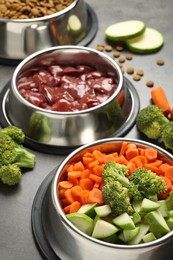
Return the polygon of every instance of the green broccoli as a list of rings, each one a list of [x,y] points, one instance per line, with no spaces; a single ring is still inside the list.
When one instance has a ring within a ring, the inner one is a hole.
[[[0,131],[0,168],[1,174],[0,176],[1,180],[5,183],[14,183],[15,185],[15,179],[17,184],[17,178],[21,179],[20,178],[20,168],[34,168],[35,162],[35,155],[26,150],[21,143],[23,139],[24,142],[24,134],[22,130],[14,126],[10,126]],[[9,175],[6,174],[6,171],[7,173],[9,168]],[[12,173],[14,171],[11,169],[15,169],[14,172],[14,177]],[[5,174],[6,175],[2,174],[5,170]],[[21,139],[20,136],[20,132],[21,134]],[[16,134],[15,136],[15,132],[16,130]],[[17,142],[18,139],[18,144]],[[8,184],[11,185],[13,184]]]
[[[127,187],[129,185],[129,181],[127,177],[124,175],[127,175],[128,171],[127,167],[125,165],[116,163],[117,162],[107,162],[104,167],[102,174],[102,178],[105,183],[109,181],[110,179],[111,181],[115,180],[119,181],[124,187]]]
[[[109,178],[109,181],[104,184],[102,188],[102,193],[104,201],[107,204],[111,207],[112,212],[112,216],[115,217],[120,215],[125,212],[126,212],[130,215],[132,215],[134,211],[134,210],[132,207],[130,202],[130,198],[128,194],[128,190],[122,186],[122,184],[118,181],[114,181],[112,182]]]
[[[36,112],[35,112],[31,115],[29,123],[29,134],[28,132],[29,137],[36,140],[36,141],[45,142],[49,141],[49,140],[51,136],[51,126],[50,119],[44,115]]]
[[[5,165],[0,167],[0,178],[4,184],[11,185],[9,186],[14,185],[15,185],[19,183],[21,179],[22,175],[20,167],[19,167],[15,164],[11,164],[9,165]]]
[[[25,135],[22,129],[12,125],[9,126],[1,130],[1,133],[3,133],[11,137],[16,143],[20,144],[24,143]]]
[[[162,110],[155,105],[150,105],[145,108],[142,109],[138,114],[136,120],[136,125],[139,131],[144,134],[149,138],[154,139],[159,139],[161,136],[162,131],[169,122],[169,119],[163,114]]]
[[[147,198],[149,198],[155,195],[159,195],[161,193],[166,190],[166,188],[165,181],[159,176],[155,173],[145,168],[137,168],[137,169],[133,171],[133,172],[129,177],[130,185],[128,189],[129,195],[132,198],[137,200],[146,197]],[[139,194],[137,191],[137,190],[140,192]],[[140,194],[141,194],[141,198],[140,198]]]
[[[172,150],[173,152],[173,121],[170,121],[167,125],[162,131],[161,137],[162,139],[162,141],[165,147]]]

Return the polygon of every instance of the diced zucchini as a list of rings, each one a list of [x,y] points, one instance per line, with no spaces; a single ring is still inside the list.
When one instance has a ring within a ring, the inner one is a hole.
[[[142,240],[146,243],[149,242],[156,240],[156,238],[152,232],[147,233],[146,235],[144,235]]]
[[[134,229],[130,230],[123,230],[124,240],[124,242],[127,242],[135,238],[139,232],[139,227],[135,227]]]
[[[132,203],[133,209],[134,207],[135,212],[139,213],[140,211],[141,206],[142,202],[142,200],[137,201],[139,200],[134,200]]]
[[[170,230],[164,218],[159,211],[153,211],[148,213],[147,213],[144,218],[147,223],[149,224],[151,232],[153,232],[154,235],[158,238],[168,233],[169,231],[170,233]]]
[[[94,223],[93,219],[86,215],[82,213],[71,213],[66,215],[67,219],[73,223],[77,228],[88,235],[91,235],[93,230],[94,224]]]
[[[87,215],[92,218],[94,218],[96,214],[95,210],[94,210],[97,205],[97,203],[93,203],[95,204],[86,204],[82,205],[78,211],[78,213],[83,213]]]
[[[141,216],[138,212],[134,212],[133,216],[132,217],[133,222],[136,224],[141,222]]]
[[[140,213],[146,213],[151,211],[156,210],[160,207],[159,203],[152,201],[146,198],[145,197],[142,201],[140,211]]]
[[[101,217],[105,217],[111,214],[111,209],[109,205],[103,205],[101,206],[95,207],[95,211],[98,216]]]
[[[163,217],[169,217],[170,216],[169,207],[169,200],[167,199],[163,200],[159,200],[158,202],[160,205],[159,210],[161,213]]]
[[[130,230],[130,229],[134,229],[135,227],[135,225],[131,217],[130,217],[126,212],[122,214],[117,217],[116,217],[112,220],[114,224],[123,229]]]
[[[169,217],[166,221],[167,224],[171,231],[172,229],[173,231],[173,217]]]
[[[149,226],[148,224],[144,224],[142,223],[138,225],[139,229],[139,232],[138,233],[134,238],[129,241],[128,242],[129,245],[135,245],[139,244],[142,240],[142,239],[144,236],[145,235],[146,235],[149,230]]]
[[[93,230],[92,237],[101,239],[104,238],[109,237],[119,231],[119,229],[114,225],[103,220],[99,219],[96,223]]]

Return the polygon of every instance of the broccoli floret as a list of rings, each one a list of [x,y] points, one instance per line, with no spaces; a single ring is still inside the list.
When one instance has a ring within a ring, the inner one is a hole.
[[[29,137],[38,141],[43,142],[43,141],[45,142],[49,141],[49,140],[51,136],[51,126],[50,119],[47,117],[45,115],[34,112],[31,116],[30,118],[29,125]]]
[[[16,143],[20,144],[24,143],[25,135],[22,129],[12,125],[9,126],[1,130],[1,132],[11,137]]]
[[[102,174],[102,178],[105,183],[109,181],[117,180],[125,187],[129,185],[129,181],[127,177],[125,176],[128,172],[128,170],[126,166],[122,164],[119,164],[115,162],[107,162],[104,167]]]
[[[137,116],[136,121],[136,125],[139,131],[144,134],[149,138],[154,139],[159,139],[161,136],[162,131],[169,122],[168,118],[163,114],[162,110],[155,105],[150,105],[145,108],[142,109]]]
[[[172,150],[173,152],[173,121],[170,121],[167,125],[162,131],[162,136],[161,134],[162,141],[165,147]]]
[[[112,211],[112,216],[115,217],[122,214],[122,213],[126,212],[130,215],[132,215],[134,211],[132,207],[130,202],[130,198],[128,194],[128,190],[122,186],[120,182],[118,181],[108,181],[104,186],[103,184],[102,193],[104,201],[104,202],[110,206]]]
[[[142,197],[145,198],[143,197],[149,198],[154,195],[158,195],[164,191],[166,190],[166,188],[165,181],[159,176],[155,173],[145,168],[137,168],[137,169],[133,171],[133,172],[129,177],[130,185],[132,185],[132,186],[128,188],[129,194],[131,198],[137,199],[137,197],[134,197],[139,195],[136,192],[137,189],[141,194]]]
[[[0,167],[0,178],[3,183],[9,185],[15,185],[19,183],[21,179],[22,175],[21,170],[16,164],[12,164],[8,165],[5,165]]]
[[[35,155],[26,150],[22,145],[17,143],[8,135],[1,131],[0,134],[0,166],[12,164],[14,163],[20,167],[31,168],[33,168],[35,163]]]

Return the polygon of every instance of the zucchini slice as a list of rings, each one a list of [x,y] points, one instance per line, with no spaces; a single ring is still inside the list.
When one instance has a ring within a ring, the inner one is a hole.
[[[126,43],[127,48],[131,51],[134,52],[141,54],[143,54],[152,53],[157,51],[162,47],[164,43],[164,39],[162,34],[159,31],[152,28],[149,28],[147,27],[142,35],[139,36],[132,39],[127,40]]]
[[[139,20],[127,20],[129,21],[125,21],[117,23],[116,23],[107,27],[105,31],[105,36],[106,34],[107,39],[115,41],[125,41],[129,39],[131,39],[140,35],[144,33],[145,29],[145,23]]]

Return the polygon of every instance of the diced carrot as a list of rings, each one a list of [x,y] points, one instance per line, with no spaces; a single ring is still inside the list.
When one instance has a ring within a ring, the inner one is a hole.
[[[81,205],[81,203],[77,201],[73,202],[70,206],[70,213],[72,213],[76,212],[80,209]]]
[[[75,199],[72,194],[71,189],[67,189],[64,194],[65,196],[65,197],[70,204],[74,202],[75,200]]]
[[[128,148],[125,153],[127,161],[128,160],[130,160],[135,157],[139,155],[139,152],[137,148],[136,147],[134,148]]]
[[[166,168],[164,174],[165,178],[166,176],[173,184],[173,166],[170,166]]]
[[[79,182],[80,187],[84,190],[92,190],[94,183],[91,179],[87,178],[83,179],[82,178]]]
[[[124,142],[126,141],[122,142],[121,149],[120,148],[119,156],[124,155],[125,155],[125,152],[127,148],[128,142]]]
[[[61,188],[68,189],[72,187],[73,185],[74,184],[69,181],[63,180],[65,181],[60,181],[59,184],[60,189]]]
[[[149,163],[148,162],[147,158],[143,155],[138,155],[138,157],[141,161],[144,166],[145,163]]]
[[[126,166],[127,166],[128,171],[128,175],[131,175],[134,170],[136,169],[136,165],[132,162],[128,162]]]
[[[88,167],[91,168],[96,167],[94,166],[99,165],[99,161],[97,160],[92,161],[94,162],[89,163]]]
[[[88,199],[90,191],[88,190],[82,190],[82,192],[80,194],[80,200],[83,205],[86,204],[88,204]]]
[[[122,156],[118,156],[116,159],[116,161],[117,163],[127,165],[128,161],[125,157],[124,155],[120,155]]]
[[[158,175],[164,175],[166,168],[170,166],[169,165],[168,163],[165,163],[161,164],[158,168]]]
[[[91,170],[90,169],[86,169],[82,171],[81,175],[81,179],[88,178],[91,173]]]
[[[82,189],[80,185],[76,185],[72,187],[71,190],[72,195],[75,199],[79,201],[80,199],[80,194],[82,191]]]
[[[148,161],[151,162],[155,161],[157,159],[158,153],[156,149],[151,147],[149,147],[145,149],[145,155]]]
[[[84,156],[82,159],[84,165],[87,166],[92,162],[93,162],[94,159],[91,157]]]
[[[73,164],[72,164],[70,165],[69,165],[68,169],[67,167],[67,172],[72,172],[73,170]]]
[[[172,185],[172,184],[169,178],[165,176],[161,176],[161,177],[165,182],[166,186],[166,190],[169,190],[170,192]]]
[[[73,167],[73,171],[81,171],[85,170],[85,168],[82,162],[80,161],[78,162],[76,162]]]
[[[167,115],[171,113],[171,107],[169,103],[168,99],[164,90],[161,86],[156,86],[158,87],[152,88],[151,92],[151,96],[153,103],[161,109],[165,115]]]
[[[92,169],[94,174],[98,176],[102,176],[103,168],[104,168],[103,165],[97,165]],[[90,171],[90,173],[91,173],[91,172]]]
[[[96,160],[100,163],[102,164],[105,163],[105,157],[106,155],[98,150],[94,150],[93,153],[93,155],[95,159]]]
[[[102,178],[96,175],[92,174],[90,174],[89,178],[94,182],[99,184],[99,185],[103,182]]]
[[[129,161],[132,162],[136,165],[136,169],[137,168],[143,167],[143,164],[139,156],[137,156],[133,158]]]
[[[99,205],[103,205],[104,201],[103,202],[102,191],[99,189],[96,188],[92,189],[89,193],[88,199],[88,203],[97,203]]]
[[[144,167],[147,169],[152,171],[153,172],[157,173],[158,171],[158,167],[155,166],[149,163],[145,163],[147,164],[144,164]]]
[[[158,168],[163,164],[163,161],[158,159],[157,159],[154,161],[149,163],[152,165]]]
[[[72,205],[67,205],[69,206],[64,207],[64,212],[65,214],[69,214],[70,212],[70,206]]]
[[[68,177],[73,178],[80,178],[82,173],[80,172],[82,171],[71,171],[73,172],[68,172]]]
[[[138,149],[136,144],[134,143],[128,143],[127,145],[127,149],[132,149],[137,148]]]
[[[58,185],[58,190],[59,198],[61,199],[65,198],[65,195],[64,194],[66,189],[62,188],[61,189]]]
[[[111,154],[109,154],[105,156],[105,162],[110,162],[108,161],[112,162],[110,161],[115,162],[115,157]]]

